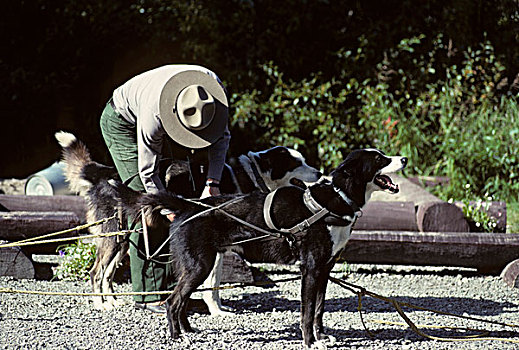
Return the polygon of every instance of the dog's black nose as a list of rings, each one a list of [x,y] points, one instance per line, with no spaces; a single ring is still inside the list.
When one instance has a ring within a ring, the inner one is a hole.
[[[403,166],[405,167],[406,166],[408,162],[408,158],[406,157],[402,157],[401,161]]]

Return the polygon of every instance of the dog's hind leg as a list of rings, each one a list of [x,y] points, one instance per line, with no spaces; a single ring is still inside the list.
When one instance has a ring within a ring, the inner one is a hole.
[[[96,252],[96,259],[93,267],[90,272],[92,288],[94,293],[98,293],[101,294],[110,292],[110,286],[108,270],[118,252],[119,247],[111,237],[95,238]],[[109,310],[113,308],[112,304],[106,302],[106,297],[102,296],[93,296],[94,308],[100,310]]]
[[[113,258],[108,265],[106,269],[103,274],[102,285],[102,290],[109,293],[114,293],[113,284],[113,280],[115,273],[117,269],[121,264],[128,250],[121,248]],[[124,304],[121,300],[117,300],[115,296],[105,296],[105,309],[108,310],[120,306]]]
[[[187,316],[187,306],[191,295],[203,282],[208,276],[214,265],[216,257],[216,252],[207,251],[200,254],[192,256],[188,251],[183,257],[182,252],[175,256],[181,270],[176,270],[179,274],[177,284],[172,293],[166,300],[167,315],[169,327],[171,333],[171,337],[175,339],[180,336],[181,331],[192,332],[192,328],[189,324]]]
[[[99,237],[94,239],[94,241],[96,248],[96,256],[94,264],[90,271],[90,277],[92,288],[93,293],[101,294],[105,291],[103,288],[103,282],[105,274],[106,269],[111,257],[111,245],[110,238],[101,238]],[[94,309],[101,310],[106,310],[105,298],[101,295],[95,295],[93,298],[93,303]],[[92,230],[94,231],[90,231],[95,234],[100,231]]]
[[[203,292],[203,299],[209,309],[211,316],[224,315],[232,315],[232,308],[221,305],[221,301],[218,288],[220,286],[223,267],[223,261],[224,253],[217,253],[215,264],[208,277],[205,281],[203,285],[204,289],[211,289]]]
[[[166,304],[168,323],[170,331],[171,337],[175,339],[179,338],[182,331],[187,332],[192,332],[192,329],[187,318],[187,306],[190,296],[196,288],[202,282],[193,283],[193,274],[183,274],[173,292],[166,300]]]
[[[100,254],[96,254],[96,258],[93,266],[90,271],[90,279],[93,293],[100,294],[102,293],[102,285],[103,273],[103,269],[101,261]],[[103,296],[98,295],[92,297],[94,309],[99,310],[104,310]]]

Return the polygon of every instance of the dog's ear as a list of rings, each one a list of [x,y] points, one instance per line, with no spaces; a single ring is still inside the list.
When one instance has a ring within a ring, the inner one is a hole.
[[[283,167],[273,166],[271,168],[271,179],[273,180],[277,180],[282,178],[287,174],[287,170]]]
[[[359,167],[358,160],[348,158],[339,165],[339,166],[330,173],[330,175],[332,178],[332,183],[336,186],[340,188],[344,188],[345,184],[351,182],[355,182],[356,179],[358,179]]]
[[[330,173],[330,176],[334,177],[338,176],[347,177],[355,177],[357,172],[358,165],[357,165],[355,160],[353,159],[346,159],[346,160],[342,162],[339,166]]]
[[[259,166],[259,170],[262,172],[260,173],[265,173],[270,169],[272,168],[271,162],[269,157],[262,156],[262,154],[254,154],[254,156],[253,156],[256,163]]]

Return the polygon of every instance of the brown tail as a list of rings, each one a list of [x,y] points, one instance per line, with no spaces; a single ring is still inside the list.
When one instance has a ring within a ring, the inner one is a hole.
[[[61,131],[54,134],[62,148],[62,160],[65,165],[65,176],[70,188],[73,192],[77,192],[83,195],[95,184],[102,180],[106,180],[117,177],[114,169],[92,161],[89,151],[85,144],[76,138],[76,136],[67,132]]]

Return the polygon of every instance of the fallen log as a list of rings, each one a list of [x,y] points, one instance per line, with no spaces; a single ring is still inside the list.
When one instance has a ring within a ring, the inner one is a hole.
[[[416,218],[418,230],[422,232],[469,232],[470,228],[462,210],[454,204],[445,202],[428,202],[426,203],[422,203],[417,206]]]
[[[450,182],[450,178],[445,176],[413,176],[406,178],[413,183],[422,187],[433,187],[441,185],[446,185]]]
[[[38,212],[16,211],[10,212],[0,212],[0,239],[10,241],[16,241],[40,236],[45,234],[68,229],[80,225],[80,220],[74,212],[64,211],[66,212]],[[77,232],[72,232],[60,237],[70,237],[78,234]]]
[[[480,233],[414,232],[366,231],[354,231],[347,245],[340,258],[347,262],[355,263],[392,264],[432,266],[452,266],[476,268],[482,273],[499,274],[507,264],[519,257],[519,234]]]
[[[222,282],[227,283],[253,283],[254,281],[253,274],[251,270],[250,265],[245,262],[240,256],[234,253],[228,253],[224,254],[223,263],[222,277]]]
[[[509,287],[519,288],[519,259],[516,259],[508,264],[502,271],[500,276]]]
[[[396,202],[386,201],[371,201],[366,206],[364,210],[363,215],[358,221],[356,225],[356,229],[369,230],[374,230],[378,229],[410,231],[417,230],[416,219],[414,213],[415,210],[412,202],[404,202],[400,201]],[[86,223],[85,215],[87,209],[86,202],[83,197],[77,196],[60,195],[54,196],[32,196],[10,195],[0,195],[0,210],[11,211],[43,212],[60,211],[72,211],[77,215],[81,223]]]
[[[359,217],[355,225],[355,230],[381,230],[381,229],[389,231],[417,231],[418,229],[416,219],[414,203],[410,202],[397,202],[371,201],[365,206],[361,217]]]
[[[32,262],[28,256],[18,247],[8,247],[6,248],[0,248],[0,276],[11,276],[20,279],[31,279],[35,278],[35,270]],[[0,241],[1,244],[6,242]]]
[[[29,195],[0,195],[0,211],[25,211],[42,212],[61,211],[71,211],[75,213],[82,223],[86,223],[86,215],[87,207],[86,202],[83,197],[70,195],[43,196]]]

